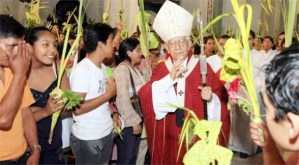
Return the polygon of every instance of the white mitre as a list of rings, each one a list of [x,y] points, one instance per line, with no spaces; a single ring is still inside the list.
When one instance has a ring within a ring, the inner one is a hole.
[[[153,24],[153,28],[165,43],[166,42],[173,38],[185,36],[190,36],[192,28],[193,21],[193,17],[190,13],[180,6],[168,0],[163,4],[163,5],[156,16],[156,17]]]

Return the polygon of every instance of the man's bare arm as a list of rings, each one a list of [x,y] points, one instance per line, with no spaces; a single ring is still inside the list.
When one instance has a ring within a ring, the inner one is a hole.
[[[26,108],[22,110],[23,112],[23,120],[24,132],[26,140],[32,152],[31,156],[28,158],[27,163],[28,164],[38,164],[39,160],[40,153],[41,149],[38,142],[38,138],[37,131],[36,122],[34,118],[33,114],[30,109],[31,108]]]
[[[18,51],[16,55],[12,56],[8,56],[9,64],[10,62],[10,67],[13,73],[13,79],[8,90],[7,91],[4,96],[0,103],[0,129],[3,130],[7,130],[11,128],[13,121],[13,120],[16,115],[20,105],[22,99],[25,83],[26,85],[26,75],[29,68],[30,63],[30,59],[28,50],[26,48],[26,44],[27,43],[23,42],[18,44]]]

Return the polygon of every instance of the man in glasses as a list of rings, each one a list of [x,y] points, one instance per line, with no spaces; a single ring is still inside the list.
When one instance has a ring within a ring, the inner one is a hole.
[[[145,122],[145,126],[147,130],[149,148],[152,164],[182,164],[182,159],[187,150],[183,146],[177,162],[179,143],[179,137],[186,114],[183,110],[174,108],[167,106],[167,103],[170,103],[192,109],[200,119],[204,119],[204,107],[203,100],[207,101],[208,120],[221,121],[223,122],[221,133],[219,136],[219,141],[221,145],[226,146],[229,132],[229,113],[226,108],[227,92],[218,79],[215,74],[209,66],[207,68],[207,86],[203,87],[200,69],[199,59],[194,56],[191,51],[192,44],[190,37],[192,27],[193,19],[192,15],[182,8],[174,3],[167,0],[163,5],[157,15],[153,24],[153,28],[165,43],[165,47],[168,53],[164,62],[159,63],[154,70],[150,81],[140,89],[139,94],[144,114]]]
[[[263,150],[263,156],[264,164],[298,164],[299,156],[298,152],[299,150],[299,88],[299,43],[294,43],[289,48],[285,49],[279,54],[275,56],[266,69],[266,90],[263,95],[263,99],[266,109],[266,123],[250,123],[251,131],[251,137],[257,145],[261,146]],[[296,151],[288,155],[289,156],[285,162],[281,155],[279,149],[291,151]]]

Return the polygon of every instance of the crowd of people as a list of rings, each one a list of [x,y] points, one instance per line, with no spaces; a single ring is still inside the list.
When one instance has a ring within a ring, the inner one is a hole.
[[[201,75],[201,65],[196,54],[200,54],[198,45],[194,45],[190,37],[193,24],[193,17],[189,12],[172,2],[166,1],[158,12],[151,28],[159,37],[159,44],[150,48],[148,57],[143,56],[138,34],[120,41],[121,23],[115,28],[103,23],[97,23],[84,27],[83,36],[77,50],[72,54],[80,56],[70,60],[70,65],[63,75],[60,88],[64,90],[70,90],[83,98],[82,103],[71,111],[66,111],[63,98],[49,94],[57,87],[63,39],[59,40],[56,34],[60,27],[53,26],[52,30],[42,26],[27,29],[12,17],[0,14],[0,164],[66,164],[69,154],[74,156],[76,164],[111,164],[111,156],[117,147],[117,164],[182,164],[184,154],[187,152],[184,146],[178,156],[180,134],[187,113],[181,109],[165,105],[172,104],[193,110],[199,119],[222,122],[221,131],[218,138],[218,144],[239,153],[241,158],[245,158],[256,154],[262,150],[265,164],[297,163],[298,159],[299,111],[298,107],[299,83],[299,45],[294,38],[291,47],[285,48],[285,35],[282,31],[275,43],[271,36],[259,37],[251,30],[248,38],[253,69],[254,83],[261,114],[266,115],[264,122],[256,123],[251,121],[252,116],[248,115],[237,105],[227,107],[229,100],[226,82],[220,79],[225,42],[232,37],[225,34],[219,37],[217,42],[212,36],[205,37],[203,54],[207,56],[207,74],[206,81]],[[55,127],[51,144],[48,141],[53,114],[58,111],[62,111]],[[293,150],[286,162],[281,155],[280,150]],[[132,100],[137,94],[142,111],[133,105]],[[70,131],[63,126],[64,119],[72,120]],[[73,43],[75,36],[70,36],[68,46],[69,48]],[[114,133],[116,127],[122,130],[120,134]],[[262,37],[261,43],[256,42]]]

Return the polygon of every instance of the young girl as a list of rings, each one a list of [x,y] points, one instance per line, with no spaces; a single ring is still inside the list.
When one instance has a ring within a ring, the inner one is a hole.
[[[208,57],[214,54],[215,54],[215,42],[213,37],[211,36],[207,36],[209,37],[205,37],[204,40],[205,49],[204,50],[204,54]]]
[[[118,164],[135,164],[138,152],[138,150],[141,138],[140,136],[142,129],[142,120],[140,115],[136,112],[131,104],[130,97],[134,96],[133,95],[133,91],[131,83],[130,74],[131,73],[137,93],[140,88],[145,82],[144,78],[140,72],[136,67],[141,60],[142,54],[139,41],[135,38],[128,38],[123,41],[120,45],[119,50],[119,58],[121,62],[116,68],[114,73],[117,90],[116,104],[119,112],[123,119],[124,119],[125,127],[122,133],[122,139],[118,138],[116,141],[118,149]]]
[[[55,96],[51,97],[50,94],[57,85],[57,81],[58,73],[59,66],[55,60],[58,53],[57,48],[57,41],[54,35],[45,27],[35,27],[27,31],[25,38],[26,42],[32,46],[32,62],[28,78],[28,84],[36,102],[32,105],[32,109],[37,125],[39,143],[42,149],[40,157],[40,164],[65,164],[59,157],[60,152],[61,154],[62,140],[62,129],[61,118],[59,117],[56,125],[54,129],[53,137],[51,145],[48,142],[52,118],[53,113],[59,110],[63,110],[64,103],[59,102],[61,99],[55,99]],[[66,74],[64,74],[60,88],[64,90],[69,88],[69,84],[67,79]]]

